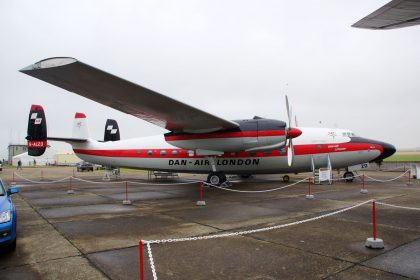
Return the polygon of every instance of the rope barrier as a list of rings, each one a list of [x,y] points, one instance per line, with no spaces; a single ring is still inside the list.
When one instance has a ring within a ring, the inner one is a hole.
[[[82,182],[96,184],[119,184],[124,182],[126,181],[112,181],[112,182],[110,181],[100,182],[89,180],[84,179],[76,177],[71,176],[75,179],[73,180],[76,180]]]
[[[364,205],[373,202],[380,205],[397,208],[409,210],[413,210],[420,211],[420,208],[400,206],[376,201],[372,199],[365,201],[352,206],[319,216],[306,219],[285,224],[278,225],[256,229],[242,231],[200,236],[189,237],[168,239],[154,240],[142,240],[141,244],[146,243],[149,257],[150,266],[154,280],[157,280],[157,274],[151,247],[151,244],[160,244],[181,242],[188,241],[193,241],[213,239],[236,236],[248,235],[250,234],[264,232],[276,229],[278,229],[301,224],[318,220],[335,215],[340,214]]]
[[[306,219],[285,224],[278,225],[256,229],[236,232],[224,233],[212,235],[191,237],[179,238],[172,239],[152,240],[145,240],[142,242],[153,244],[159,244],[179,242],[190,241],[202,240],[219,238],[226,237],[251,234],[263,232],[272,230],[286,227],[305,223],[317,220],[328,217],[348,211],[366,204],[371,202],[372,199],[365,201],[346,208],[342,209],[329,213],[319,216]]]
[[[149,258],[150,266],[152,271],[153,279],[156,280],[157,280],[157,275],[155,266],[153,256],[151,247],[150,243],[146,243],[147,247],[148,254]]]
[[[368,178],[373,181],[380,182],[389,182],[394,181],[404,176],[409,172],[410,172],[410,169],[407,170],[403,173],[400,175],[394,178],[390,179],[382,180],[371,177],[367,175],[364,176],[367,178]]]
[[[17,173],[16,174],[17,176],[26,181],[37,184],[48,184],[61,182],[71,178],[75,180],[87,183],[96,184],[120,184],[126,182],[135,185],[141,185],[162,186],[185,185],[199,183],[202,181],[197,180],[193,180],[185,182],[161,183],[138,182],[134,181],[125,181],[99,182],[80,178],[72,176],[69,176],[58,180],[52,181],[37,181],[28,179]],[[288,185],[272,189],[248,191],[244,190],[237,190],[215,185],[206,182],[202,182],[207,186],[212,187],[223,190],[232,192],[243,193],[263,193],[276,191],[292,187],[305,181],[309,179],[314,179],[314,177],[307,177],[303,179]],[[372,181],[381,182],[389,182],[394,181],[402,177],[410,171],[410,168],[400,175],[394,178],[383,180],[378,179],[365,175],[364,176]],[[347,180],[350,178],[354,179],[355,178],[362,177],[363,175],[356,175],[351,177],[346,178],[342,178],[330,179],[333,181]],[[15,175],[15,171],[13,174]]]
[[[23,180],[33,183],[38,184],[45,184],[61,182],[67,180],[71,178],[78,181],[95,184],[119,184],[127,181],[124,181],[126,180],[120,181],[114,181],[110,182],[102,181],[100,182],[89,180],[84,179],[72,176],[69,176],[58,180],[52,181],[37,181],[28,179],[17,173],[13,173],[17,176]],[[174,183],[159,183],[157,184],[145,182],[128,181],[127,182],[131,184],[144,185],[154,185],[158,186],[171,185],[184,185],[189,184],[198,183],[201,181],[195,181],[182,182]]]
[[[203,184],[219,189],[220,189],[232,192],[245,193],[262,193],[275,191],[291,187],[298,184],[303,182],[307,180],[312,177],[307,177],[303,179],[294,183],[284,186],[272,189],[264,190],[249,191],[241,190],[230,189],[228,188],[215,185],[205,182],[203,182]]]
[[[420,208],[410,207],[403,206],[390,204],[382,202],[376,202],[376,204],[378,204],[390,207],[403,209],[408,210],[413,210],[420,211]]]
[[[268,227],[257,229],[235,232],[226,233],[210,235],[202,236],[190,237],[170,239],[154,240],[142,240],[143,243],[146,243],[149,257],[151,272],[152,270],[153,279],[157,280],[157,274],[151,247],[151,244],[159,244],[181,242],[188,241],[192,241],[213,239],[226,237],[239,236],[268,231],[276,229],[284,228],[290,226],[301,224],[317,220],[328,217],[348,211],[366,204],[372,202],[373,198],[369,200],[365,201],[349,207],[336,211],[319,216],[311,218],[284,224]]]
[[[14,173],[15,175],[23,180],[33,183],[42,184],[47,184],[61,182],[66,180],[72,177],[73,176],[69,176],[58,180],[52,181],[36,181],[28,179],[17,173]]]

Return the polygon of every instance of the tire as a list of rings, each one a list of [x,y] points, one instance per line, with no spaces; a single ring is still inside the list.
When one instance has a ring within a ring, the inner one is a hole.
[[[348,181],[349,183],[354,181],[354,176],[353,172],[350,172],[348,171],[343,174],[343,177],[347,183]]]
[[[252,174],[242,174],[239,176],[243,179],[248,179],[252,177]]]
[[[283,178],[282,177],[284,183],[286,183],[290,182],[290,176],[288,175],[284,175]]]
[[[208,175],[207,182],[212,185],[220,186],[222,184],[226,181],[226,177],[224,173],[220,172],[213,172]]]
[[[17,238],[15,238],[13,242],[10,244],[8,249],[12,251],[14,251],[16,248],[17,242]]]

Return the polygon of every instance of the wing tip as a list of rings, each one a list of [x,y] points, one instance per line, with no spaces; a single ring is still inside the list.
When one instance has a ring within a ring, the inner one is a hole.
[[[51,57],[53,58],[49,58],[41,60],[35,63],[21,69],[18,71],[25,73],[33,70],[49,68],[64,66],[78,61],[74,58],[70,57]]]

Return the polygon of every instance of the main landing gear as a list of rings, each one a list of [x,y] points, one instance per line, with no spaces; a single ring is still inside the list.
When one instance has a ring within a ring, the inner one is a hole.
[[[210,184],[214,185],[219,186],[226,182],[227,179],[225,174],[222,172],[211,172],[208,176],[207,178],[207,182]]]
[[[349,171],[347,171],[343,174],[343,178],[344,178],[346,182],[353,182],[354,178],[354,173]]]

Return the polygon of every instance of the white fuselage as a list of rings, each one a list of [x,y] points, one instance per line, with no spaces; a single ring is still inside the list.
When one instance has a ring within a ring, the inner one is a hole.
[[[193,173],[208,173],[212,171],[212,162],[214,162],[217,171],[221,171],[227,174],[252,174],[291,173],[312,171],[313,167],[318,168],[328,167],[328,157],[332,168],[342,168],[371,161],[381,155],[383,149],[380,145],[368,143],[351,143],[351,136],[355,136],[349,130],[322,128],[299,128],[303,134],[294,139],[295,156],[292,167],[288,167],[286,147],[270,151],[263,151],[251,153],[247,152],[225,152],[221,155],[213,157],[198,156],[196,152],[178,148],[167,143],[163,135],[110,142],[101,142],[90,140],[84,143],[71,143],[77,156],[86,161],[107,166],[124,167],[149,170],[156,170]],[[228,142],[232,139],[224,139]],[[237,137],[234,141],[238,141]]]

